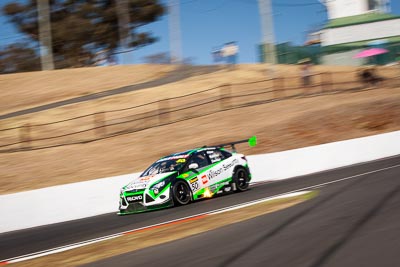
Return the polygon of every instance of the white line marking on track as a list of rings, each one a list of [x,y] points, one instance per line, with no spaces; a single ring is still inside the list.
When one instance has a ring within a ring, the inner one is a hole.
[[[308,190],[327,185],[344,181],[356,178],[367,175],[383,171],[395,168],[400,167],[400,163],[396,165],[392,166],[376,170],[351,176],[328,182],[323,183],[295,190],[287,192],[285,193],[287,194],[296,192],[301,191]]]
[[[28,260],[40,257],[58,253],[69,250],[73,249],[92,244],[103,241],[112,239],[120,236],[122,235],[114,235],[116,236],[111,236],[102,238],[97,240],[92,240],[79,244],[73,244],[65,246],[61,248],[50,250],[46,252],[43,252],[39,254],[28,256],[24,256],[20,258],[15,259],[6,261],[8,263],[14,263]]]
[[[24,255],[3,260],[0,260],[0,265],[2,265],[24,261],[40,257],[65,251],[84,246],[111,239],[122,236],[126,234],[139,231],[153,228],[178,222],[205,216],[213,215],[257,204],[262,202],[269,201],[275,199],[289,197],[304,194],[310,192],[306,190],[314,189],[319,187],[352,179],[371,174],[395,168],[400,167],[400,164],[392,166],[351,176],[332,181],[310,186],[280,194],[273,196],[260,199],[215,210],[190,216],[185,217],[161,223],[143,227],[106,236],[72,244],[32,253]]]

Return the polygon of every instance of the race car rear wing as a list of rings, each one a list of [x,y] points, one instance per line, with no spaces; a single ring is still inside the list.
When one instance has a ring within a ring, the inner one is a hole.
[[[257,142],[257,140],[256,136],[253,136],[248,139],[241,140],[239,141],[232,142],[223,144],[215,145],[215,147],[225,147],[230,146],[233,152],[237,152],[236,151],[235,145],[237,144],[246,143],[246,142],[248,143],[250,147],[252,147],[256,146]]]

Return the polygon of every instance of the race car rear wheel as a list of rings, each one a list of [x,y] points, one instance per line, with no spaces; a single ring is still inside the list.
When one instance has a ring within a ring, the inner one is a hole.
[[[187,183],[183,181],[177,181],[173,187],[172,188],[172,196],[175,204],[180,205],[184,205],[188,204],[191,200],[191,192],[189,187]]]
[[[249,175],[246,169],[240,167],[236,169],[233,176],[233,180],[236,186],[237,191],[241,192],[247,190],[249,185]]]

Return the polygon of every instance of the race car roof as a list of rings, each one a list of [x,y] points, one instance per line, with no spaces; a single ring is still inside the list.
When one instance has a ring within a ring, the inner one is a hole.
[[[159,161],[164,160],[169,158],[173,159],[180,158],[186,158],[188,157],[195,152],[199,151],[217,149],[221,149],[223,148],[213,147],[208,147],[204,146],[204,147],[197,148],[181,152],[171,154],[163,157],[159,159]]]

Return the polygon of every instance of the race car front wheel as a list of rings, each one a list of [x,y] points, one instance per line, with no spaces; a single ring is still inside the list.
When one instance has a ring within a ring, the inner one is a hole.
[[[188,204],[191,200],[191,192],[189,187],[187,183],[183,181],[179,181],[175,183],[175,184],[172,188],[172,193],[173,199],[175,204],[180,205],[184,205]]]
[[[246,169],[245,169],[241,167],[239,168],[237,168],[233,176],[233,180],[236,186],[237,191],[239,191],[239,192],[247,190],[249,185],[249,175]]]

